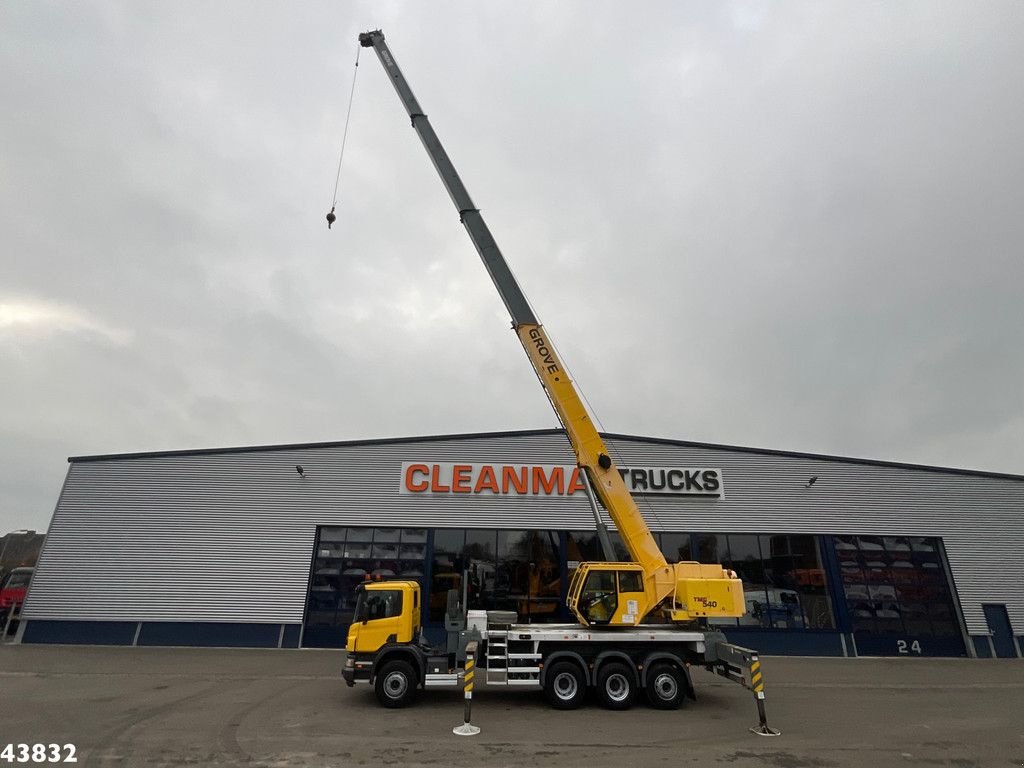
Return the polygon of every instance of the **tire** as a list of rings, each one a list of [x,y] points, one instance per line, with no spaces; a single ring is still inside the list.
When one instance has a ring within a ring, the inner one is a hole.
[[[557,709],[567,710],[579,708],[583,703],[586,693],[586,680],[582,669],[575,663],[568,661],[557,661],[547,671],[545,677],[544,690],[546,698],[553,707]]]
[[[385,663],[376,675],[374,684],[376,697],[381,705],[387,708],[401,708],[411,705],[415,699],[417,694],[418,680],[413,667],[409,662],[401,660],[394,660]]]
[[[636,689],[636,680],[633,670],[622,662],[610,662],[601,667],[597,680],[597,691],[598,697],[604,707],[613,710],[625,710],[631,706],[635,697]]]
[[[645,688],[646,697],[650,706],[657,709],[672,710],[681,707],[687,694],[687,684],[684,675],[676,665],[666,662],[662,662],[653,664],[648,670]]]

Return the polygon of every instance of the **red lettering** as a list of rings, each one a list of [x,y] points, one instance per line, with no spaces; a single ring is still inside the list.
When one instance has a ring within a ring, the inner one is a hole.
[[[533,493],[538,495],[541,491],[546,495],[551,495],[557,486],[557,493],[560,495],[564,494],[564,474],[562,466],[552,467],[550,479],[546,475],[543,467],[533,467]]]
[[[414,481],[413,476],[416,474],[428,475],[429,469],[426,465],[420,464],[412,464],[407,467],[405,475],[405,485],[406,489],[412,492],[424,492],[428,490],[429,486],[426,480],[419,482]]]
[[[439,465],[435,464],[432,467],[431,487],[431,491],[437,493],[450,491],[450,487],[446,485],[442,485],[440,482],[440,469]]]
[[[510,482],[518,494],[526,494],[528,491],[528,469],[524,466],[518,474],[515,467],[507,466],[502,466],[502,494],[508,494]]]
[[[581,476],[581,468],[575,467],[572,472],[569,483],[568,494],[571,495],[579,491],[585,491],[586,487]]]
[[[493,467],[489,465],[482,465],[473,493],[479,493],[485,489],[491,490],[494,494],[499,494],[499,489]]]
[[[468,493],[472,490],[469,485],[472,466],[468,465],[454,465],[453,470],[452,493]]]

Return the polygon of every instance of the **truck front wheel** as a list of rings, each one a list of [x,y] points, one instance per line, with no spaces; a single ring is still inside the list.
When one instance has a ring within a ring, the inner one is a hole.
[[[375,692],[380,704],[387,708],[400,708],[412,704],[416,696],[418,682],[412,665],[405,661],[399,660],[385,662],[376,676],[375,683]]]
[[[648,671],[646,683],[646,693],[649,705],[658,709],[677,709],[682,705],[686,692],[684,676],[675,665],[663,662],[652,665]]]
[[[575,709],[582,705],[586,690],[586,682],[583,672],[578,665],[568,661],[560,661],[554,663],[546,672],[544,689],[546,697],[551,705],[558,709]]]
[[[631,669],[624,664],[617,662],[609,662],[602,667],[598,675],[597,684],[597,691],[600,701],[607,709],[620,710],[628,709],[632,704],[635,694],[635,677]]]

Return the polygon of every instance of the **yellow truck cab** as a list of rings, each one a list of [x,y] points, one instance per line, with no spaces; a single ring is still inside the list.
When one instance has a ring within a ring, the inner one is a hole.
[[[346,644],[347,656],[342,677],[350,687],[359,682],[368,682],[376,685],[378,697],[385,706],[403,706],[411,702],[423,680],[425,666],[423,653],[416,643],[420,632],[421,596],[419,583],[409,580],[365,582],[356,588],[356,605]]]

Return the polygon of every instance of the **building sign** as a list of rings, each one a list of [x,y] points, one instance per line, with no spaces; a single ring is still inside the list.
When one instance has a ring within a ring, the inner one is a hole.
[[[436,463],[402,462],[400,494],[435,494],[514,496],[567,496],[586,493],[580,469],[576,466],[468,463]],[[671,495],[725,497],[721,470],[700,468],[618,467],[629,492],[635,495]]]

